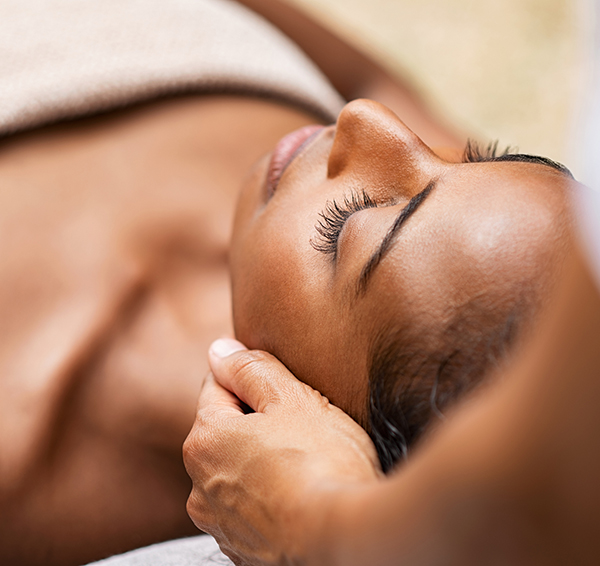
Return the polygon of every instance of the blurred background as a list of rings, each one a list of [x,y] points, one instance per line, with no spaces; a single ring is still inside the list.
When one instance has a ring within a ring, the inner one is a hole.
[[[470,135],[482,140],[500,140],[501,145],[516,147],[523,152],[540,154],[565,162],[577,170],[569,145],[590,71],[592,43],[592,9],[590,0],[288,0],[305,10],[372,56],[389,71],[407,78],[437,111]]]

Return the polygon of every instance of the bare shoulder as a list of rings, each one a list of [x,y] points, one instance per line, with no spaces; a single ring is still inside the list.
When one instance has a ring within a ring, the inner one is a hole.
[[[239,185],[252,163],[289,131],[315,121],[312,116],[274,102],[242,97],[192,96],[159,101],[92,118],[47,127],[5,139],[0,147],[0,449],[0,563],[50,564],[49,555],[59,564],[81,563],[130,548],[196,532],[184,511],[190,484],[182,464],[181,447],[194,418],[196,399],[208,367],[204,355],[212,338],[232,332],[227,257],[230,226]]]

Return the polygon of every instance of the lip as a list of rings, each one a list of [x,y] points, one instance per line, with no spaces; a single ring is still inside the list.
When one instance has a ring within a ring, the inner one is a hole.
[[[320,125],[310,125],[296,130],[285,136],[278,142],[273,152],[267,172],[266,185],[268,199],[272,196],[276,190],[279,182],[285,171],[302,149],[310,143],[325,127]]]

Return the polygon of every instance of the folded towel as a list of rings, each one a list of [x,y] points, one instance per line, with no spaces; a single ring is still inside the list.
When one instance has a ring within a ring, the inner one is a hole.
[[[56,121],[95,113],[165,95],[187,92],[241,93],[266,96],[298,105],[328,120],[334,120],[344,101],[313,63],[285,36],[257,14],[230,0],[3,0],[0,4],[0,134],[6,134]]]

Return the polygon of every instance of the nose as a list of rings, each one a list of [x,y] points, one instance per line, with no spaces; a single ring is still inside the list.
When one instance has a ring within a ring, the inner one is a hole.
[[[335,135],[328,162],[328,178],[349,177],[362,184],[368,183],[370,194],[382,192],[388,194],[393,191],[409,198],[421,190],[423,183],[427,184],[440,168],[441,161],[395,114],[381,104],[368,100],[355,100],[345,106],[338,118]]]

